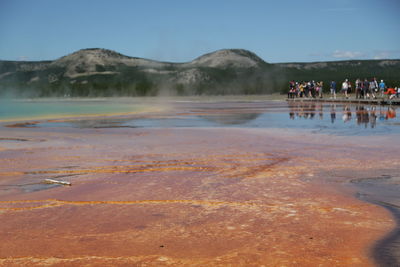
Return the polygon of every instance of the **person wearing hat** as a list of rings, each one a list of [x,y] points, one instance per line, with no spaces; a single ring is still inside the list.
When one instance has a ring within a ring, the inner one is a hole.
[[[381,94],[382,99],[384,96],[384,92],[386,88],[386,86],[383,80],[381,80],[379,84],[379,87]]]

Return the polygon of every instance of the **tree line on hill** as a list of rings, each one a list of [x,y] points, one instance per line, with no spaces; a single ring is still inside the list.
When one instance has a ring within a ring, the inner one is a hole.
[[[223,50],[208,54],[187,63],[173,63],[159,62],[143,59],[127,57],[112,51],[103,49],[88,49],[79,51],[54,61],[31,62],[9,61],[0,61],[0,95],[8,95],[24,97],[87,97],[120,96],[197,95],[267,94],[279,92],[287,94],[289,80],[304,81],[315,80],[324,82],[323,90],[327,92],[330,80],[342,81],[346,78],[350,80],[378,77],[385,80],[387,86],[400,86],[400,60],[362,60],[308,63],[288,63],[270,64],[257,57],[254,53],[244,50]]]

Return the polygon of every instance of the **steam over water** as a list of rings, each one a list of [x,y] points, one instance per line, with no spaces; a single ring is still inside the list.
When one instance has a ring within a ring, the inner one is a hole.
[[[87,100],[83,99],[79,100],[58,100],[50,99],[48,100],[0,100],[0,121],[9,120],[18,120],[23,119],[27,120],[45,118],[57,118],[61,116],[92,115],[120,113],[126,113],[138,111],[139,107],[138,102],[134,105],[131,101],[123,100],[107,100],[97,99]]]

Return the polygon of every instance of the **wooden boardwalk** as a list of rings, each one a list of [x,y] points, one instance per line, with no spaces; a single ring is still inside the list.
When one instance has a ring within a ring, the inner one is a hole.
[[[378,98],[376,99],[363,99],[347,98],[349,99],[341,98],[334,99],[326,98],[287,98],[287,101],[298,102],[316,102],[337,103],[348,103],[365,104],[386,105],[400,105],[400,98],[396,98],[391,100],[387,99]]]

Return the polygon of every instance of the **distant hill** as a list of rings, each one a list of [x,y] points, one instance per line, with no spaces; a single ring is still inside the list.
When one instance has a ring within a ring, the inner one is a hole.
[[[241,49],[225,49],[206,54],[186,63],[179,63],[163,62],[140,58],[126,56],[114,51],[100,48],[83,49],[53,61],[0,61],[0,95],[8,95],[28,97],[61,96],[132,96],[155,95],[186,95],[249,94],[263,94],[287,90],[287,84],[289,80],[323,80],[327,86],[330,79],[340,81],[346,78],[350,79],[375,77],[384,79],[389,83],[399,85],[400,60],[362,60],[308,63],[289,63],[269,64],[252,52]]]

